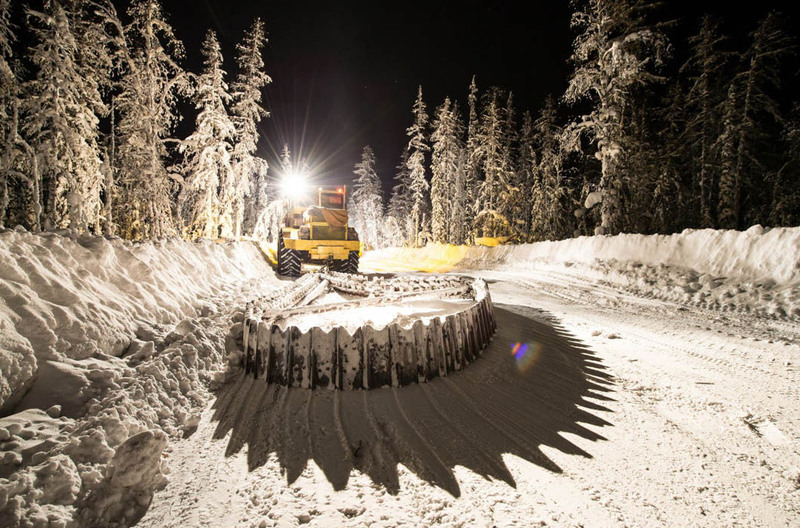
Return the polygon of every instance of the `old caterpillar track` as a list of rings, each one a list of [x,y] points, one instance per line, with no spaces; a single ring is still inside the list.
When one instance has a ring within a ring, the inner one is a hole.
[[[489,343],[496,329],[492,303],[484,280],[442,275],[380,277],[330,272],[305,274],[289,286],[247,304],[243,326],[244,367],[246,372],[269,383],[306,388],[327,387],[341,390],[364,389],[420,383],[460,370],[477,359]],[[404,317],[378,328],[368,324],[354,328],[350,325],[337,324],[326,330],[317,326],[304,330],[287,323],[288,318],[294,318],[362,308],[376,309],[433,296],[438,300],[459,299],[459,310],[448,315],[420,317]],[[333,304],[309,304],[331,290],[357,298]]]

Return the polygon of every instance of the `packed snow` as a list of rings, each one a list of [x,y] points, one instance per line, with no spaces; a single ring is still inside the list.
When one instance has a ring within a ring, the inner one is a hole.
[[[796,365],[800,351],[800,228],[754,229],[745,232],[701,230],[666,236],[622,235],[489,248],[434,245],[419,249],[397,248],[366,253],[361,272],[442,271],[486,278],[497,310],[498,332],[486,353],[470,368],[426,384],[351,393],[279,388],[245,376],[226,360],[246,301],[288,284],[276,277],[255,243],[165,240],[143,243],[64,232],[39,235],[13,230],[0,231],[0,357],[2,412],[0,423],[0,526],[533,526],[795,525],[800,519],[800,403]],[[525,343],[530,354],[509,356],[509,345]]]
[[[283,328],[294,326],[306,332],[314,326],[328,331],[336,327],[342,327],[351,332],[368,325],[377,330],[395,323],[405,326],[409,326],[418,319],[426,323],[435,318],[443,320],[448,315],[459,312],[475,304],[473,299],[450,299],[444,300],[424,297],[398,301],[391,304],[364,306],[345,306],[340,309],[325,310],[327,304],[340,304],[330,298],[322,299],[323,304],[314,305],[308,313],[296,314],[275,320]],[[315,312],[312,308],[321,308]]]

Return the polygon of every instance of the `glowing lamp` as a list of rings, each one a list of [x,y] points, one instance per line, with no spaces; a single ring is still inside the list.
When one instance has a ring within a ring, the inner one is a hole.
[[[300,173],[291,173],[284,175],[280,183],[281,192],[286,198],[293,199],[299,198],[305,194],[307,190],[307,185],[305,176]]]
[[[342,188],[338,188],[337,191],[338,193],[342,193],[343,191],[343,189]]]

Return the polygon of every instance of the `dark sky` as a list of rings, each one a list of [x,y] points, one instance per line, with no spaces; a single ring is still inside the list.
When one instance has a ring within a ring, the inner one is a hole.
[[[495,84],[513,92],[518,109],[536,112],[547,94],[562,95],[570,69],[566,62],[574,36],[569,27],[571,8],[566,0],[423,2],[416,1],[396,2],[341,0],[334,2],[239,0],[162,1],[170,21],[187,48],[186,67],[196,71],[200,66],[199,47],[207,28],[216,30],[222,43],[228,72],[234,72],[233,47],[256,15],[265,20],[269,41],[265,52],[266,68],[274,82],[266,89],[266,106],[272,115],[262,123],[262,153],[273,166],[283,143],[288,143],[294,154],[308,159],[316,175],[332,183],[350,180],[363,145],[370,144],[376,152],[379,174],[388,189],[406,139],[405,128],[411,124],[411,109],[419,83],[430,114],[448,95],[465,105],[468,85],[473,73],[481,90]],[[799,20],[797,1],[767,0],[736,9],[728,1],[665,1],[665,14],[682,22],[674,37],[693,31],[693,20],[706,11],[723,18],[725,31],[742,39],[770,8],[778,8],[789,17],[788,29]]]

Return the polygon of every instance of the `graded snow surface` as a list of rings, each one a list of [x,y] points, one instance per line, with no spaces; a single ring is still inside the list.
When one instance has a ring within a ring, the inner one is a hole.
[[[766,230],[756,226],[745,232],[701,230],[669,236],[623,235],[491,248],[434,246],[366,253],[361,271],[454,271],[486,279],[496,311],[498,331],[488,350],[468,369],[424,384],[367,391],[290,390],[247,377],[233,363],[245,302],[288,283],[277,279],[254,244],[168,241],[134,244],[113,238],[0,231],[0,396],[4,405],[0,426],[0,526],[278,527],[510,526],[796,526],[800,521],[800,393],[798,389],[800,228]],[[313,324],[376,323],[404,316],[402,307],[358,313],[320,312]],[[409,308],[416,315],[441,316],[450,303],[427,300]]]
[[[411,326],[415,321],[420,320],[427,323],[434,318],[444,319],[448,315],[462,311],[476,303],[471,299],[460,300],[456,299],[440,300],[432,298],[415,299],[379,305],[350,307],[345,305],[340,309],[322,311],[315,313],[312,306],[310,312],[302,315],[293,315],[276,321],[283,329],[294,326],[305,332],[314,327],[318,327],[328,331],[336,327],[343,327],[351,333],[361,327],[370,326],[376,329],[384,328],[393,323],[397,323],[404,327]],[[333,304],[327,300],[325,304]],[[322,308],[324,304],[316,305]]]

